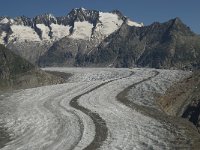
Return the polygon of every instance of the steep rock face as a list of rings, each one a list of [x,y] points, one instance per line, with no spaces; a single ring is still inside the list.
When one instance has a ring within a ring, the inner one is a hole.
[[[179,18],[176,18],[164,23],[153,23],[152,25],[140,27],[127,25],[128,20],[122,23],[121,27],[117,30],[108,36],[101,42],[101,40],[97,41],[92,38],[88,40],[84,39],[80,41],[72,40],[68,38],[64,38],[52,46],[39,60],[39,65],[42,66],[60,65],[69,66],[93,66],[97,67],[99,66],[103,67],[107,66],[112,67],[136,67],[134,66],[143,67],[163,68],[172,69],[196,69],[200,68],[200,37],[192,32]]]
[[[66,37],[56,42],[55,42],[51,48],[42,56],[39,59],[38,64],[43,67],[46,66],[83,66],[85,62],[85,59],[87,56],[91,51],[91,49],[95,47],[99,41],[94,39],[88,40],[78,39],[80,40],[75,39],[71,39],[67,37]]]
[[[179,18],[175,18],[165,23],[153,23],[152,25],[139,28],[135,27],[131,27],[125,24],[121,27],[118,31],[107,38],[99,45],[97,49],[94,49],[92,53],[88,56],[90,61],[89,64],[99,64],[102,66],[127,67],[137,66],[159,68],[177,68],[181,69],[198,68],[200,63],[200,37],[194,34],[187,26],[183,24]]]
[[[178,83],[174,85],[170,88],[167,91],[164,96],[159,97],[157,101],[158,103],[165,112],[169,115],[182,117],[188,120],[194,124],[197,128],[200,134],[200,131],[200,84],[200,71],[195,71],[191,76]]]
[[[130,21],[130,20],[122,15],[119,11],[115,11],[108,13],[101,12],[94,10],[87,10],[83,8],[78,8],[72,10],[68,15],[61,17],[55,17],[51,14],[46,14],[37,16],[33,18],[29,18],[24,16],[13,19],[8,17],[0,17],[0,43],[5,45],[16,53],[20,55],[28,60],[33,63],[35,63],[41,55],[42,55],[57,41],[65,37],[68,37],[68,39],[81,40],[92,40],[97,42],[94,45],[99,43],[106,37],[121,27],[122,23],[128,20],[129,24],[137,26],[142,26],[142,24]]]
[[[44,72],[36,68],[30,63],[24,59],[7,49],[2,45],[0,45],[0,90],[14,89],[27,88],[39,86],[43,85],[61,83],[65,81],[60,78],[55,76]]]
[[[14,54],[10,51],[5,48],[4,46],[0,45],[0,62],[1,66],[0,75],[1,79],[9,79],[16,74],[19,74],[24,73],[32,69],[34,69],[34,66],[25,60]]]
[[[154,23],[148,26],[134,22],[122,15],[122,13],[116,10],[109,13],[96,11],[97,10],[87,10],[83,8],[73,9],[68,15],[61,17],[55,17],[50,14],[41,15],[31,19],[23,16],[13,19],[6,17],[0,17],[0,43],[5,45],[19,55],[33,63],[38,64],[41,66],[94,66],[127,67],[132,67],[136,66],[141,67],[166,68],[171,69],[196,69],[200,68],[200,61],[199,57],[200,53],[200,37],[195,34],[178,18],[176,18],[164,23]]]

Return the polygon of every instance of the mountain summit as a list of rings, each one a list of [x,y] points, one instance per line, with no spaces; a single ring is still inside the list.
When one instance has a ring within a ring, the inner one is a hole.
[[[42,66],[99,66],[103,67],[107,66],[112,67],[152,67],[156,68],[189,69],[199,68],[200,64],[199,60],[200,54],[200,37],[191,31],[189,27],[182,22],[180,18],[177,17],[166,22],[162,23],[155,22],[148,26],[132,21],[117,10],[109,12],[102,12],[95,10],[89,10],[82,8],[75,8],[69,12],[66,16],[56,17],[51,14],[40,15],[33,18],[28,18],[24,16],[15,18],[14,19],[7,17],[0,17],[0,42],[17,54],[35,64]]]
[[[109,12],[102,12],[94,10],[89,10],[82,8],[77,8],[72,10],[65,16],[60,17],[56,17],[51,14],[46,14],[37,16],[33,18],[29,18],[24,16],[14,18],[14,19],[7,17],[0,17],[0,43],[5,45],[16,53],[20,55],[33,63],[36,62],[40,55],[44,54],[53,44],[55,42],[65,37],[72,39],[79,40],[91,39],[96,41],[95,44],[99,44],[102,40],[120,28],[127,18],[123,16],[121,12],[117,11]],[[137,26],[141,26],[143,25],[135,22],[129,21],[130,24]]]
[[[112,67],[151,67],[155,68],[178,69],[196,69],[200,68],[200,63],[199,59],[200,55],[200,37],[194,33],[178,18],[175,18],[163,23],[156,22],[151,25],[142,27],[130,26],[126,23],[123,23],[120,28],[111,34],[102,41],[99,45],[95,46],[89,41],[78,41],[78,46],[74,45],[74,41],[70,41],[68,38],[64,38],[53,45],[44,55],[40,57],[39,62],[40,66],[58,66],[62,65],[67,66],[94,66],[103,67],[107,66]]]

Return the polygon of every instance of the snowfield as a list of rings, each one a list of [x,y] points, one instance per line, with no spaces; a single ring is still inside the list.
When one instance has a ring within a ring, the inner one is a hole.
[[[124,21],[118,15],[114,13],[104,12],[99,12],[99,17],[96,25],[90,22],[87,22],[90,20],[84,20],[80,21],[75,19],[73,23],[73,26],[72,24],[58,23],[58,21],[56,17],[55,17],[51,14],[45,15],[50,23],[49,25],[45,24],[44,22],[39,23],[35,23],[33,22],[36,27],[34,27],[31,25],[25,25],[28,23],[21,20],[18,22],[14,19],[4,17],[0,18],[0,26],[2,26],[2,28],[0,34],[0,43],[5,45],[14,43],[31,42],[38,42],[41,44],[46,43],[50,43],[52,44],[57,41],[65,37],[69,37],[68,38],[80,40],[80,39],[87,40],[91,40],[95,39],[95,40],[99,41],[98,43],[102,42],[105,38],[120,28]],[[143,25],[142,23],[138,23],[130,20],[129,18],[126,23],[130,26],[142,27]],[[88,15],[86,9],[82,8],[81,12],[85,14],[82,15]],[[4,25],[8,26],[11,30],[5,29]],[[39,18],[42,16],[35,16]],[[51,20],[55,20],[52,23]],[[78,16],[74,16],[75,18]],[[77,12],[78,10],[75,9]]]
[[[36,150],[41,149],[56,150],[68,150],[72,149],[79,150],[86,149],[91,150],[95,149],[110,150],[119,150],[164,149],[190,149],[191,143],[188,139],[184,131],[171,125],[168,121],[163,121],[157,118],[152,115],[148,115],[148,109],[154,109],[159,112],[159,107],[156,105],[154,95],[157,94],[164,94],[167,89],[174,83],[189,75],[190,73],[182,71],[147,69],[141,69],[137,68],[133,69],[109,68],[43,68],[45,70],[65,72],[74,74],[67,83],[58,85],[47,86],[36,88],[17,91],[9,96],[1,95],[0,106],[7,109],[1,109],[0,120],[0,125],[6,128],[12,139],[1,150],[8,150],[12,149],[21,150]],[[145,112],[139,107],[146,107]]]
[[[29,40],[35,42],[35,41],[39,42],[40,40],[40,39],[37,33],[30,27],[25,26],[21,25],[12,25],[11,27],[12,33],[9,38],[9,40],[8,38],[9,42],[14,41],[22,42],[26,40]]]
[[[69,29],[70,31],[70,26],[67,26],[55,24],[51,23],[53,24],[50,25],[52,30],[50,31],[52,31],[52,35],[53,39],[57,41],[58,40],[64,37],[69,35],[70,34]]]
[[[71,37],[75,39],[90,39],[90,37],[92,32],[93,24],[92,24],[87,21],[82,21],[84,22],[75,22],[74,25],[74,31]]]

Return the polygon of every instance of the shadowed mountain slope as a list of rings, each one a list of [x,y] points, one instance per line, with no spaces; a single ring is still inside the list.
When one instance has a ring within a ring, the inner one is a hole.
[[[14,89],[27,88],[45,85],[49,84],[53,84],[60,83],[64,82],[64,80],[60,78],[45,72],[37,68],[33,65],[24,59],[7,49],[2,45],[0,45],[0,90]]]

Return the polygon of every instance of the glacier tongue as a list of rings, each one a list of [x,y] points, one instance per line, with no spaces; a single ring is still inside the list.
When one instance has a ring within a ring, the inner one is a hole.
[[[85,69],[81,68],[44,68],[46,70],[66,72],[75,74],[71,77],[70,82],[58,85],[54,85],[18,91],[2,99],[0,103],[4,108],[0,114],[0,121],[8,131],[12,139],[2,150],[18,149],[22,150],[27,149],[31,150],[46,149],[73,149],[77,150],[84,149],[88,149],[92,142],[99,147],[89,149],[111,150],[124,149],[122,150],[161,149],[169,150],[172,149],[192,149],[193,141],[189,139],[187,129],[183,122],[177,124],[164,115],[155,104],[155,94],[160,93],[164,93],[170,85],[189,75],[188,72],[179,71],[147,69],[145,68],[124,69],[120,68],[89,68]],[[119,101],[119,95],[122,92],[122,101]],[[156,113],[150,113],[153,109]],[[146,108],[138,107],[143,105]],[[136,105],[139,101],[141,105]],[[100,128],[105,130],[97,130]],[[73,105],[76,98],[76,103]]]

